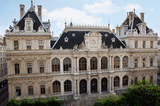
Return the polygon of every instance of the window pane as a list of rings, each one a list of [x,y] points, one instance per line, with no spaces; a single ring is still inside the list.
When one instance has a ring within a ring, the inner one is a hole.
[[[28,91],[29,95],[33,95],[33,86],[28,86]]]
[[[27,63],[27,67],[28,73],[32,73],[32,63]]]
[[[16,94],[17,96],[21,96],[21,91],[20,87],[16,87]]]

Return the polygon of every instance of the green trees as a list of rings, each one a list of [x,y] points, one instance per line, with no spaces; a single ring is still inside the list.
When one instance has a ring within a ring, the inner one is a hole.
[[[62,101],[56,97],[50,97],[52,98],[48,99],[47,104],[49,106],[61,106],[62,105]]]
[[[35,98],[34,105],[35,106],[47,106],[47,103],[45,102],[47,102],[44,98],[40,97],[36,99]]]
[[[152,82],[148,81],[145,78],[144,80],[140,80],[136,83],[135,84],[130,86],[127,91],[118,97],[116,96],[111,95],[103,99],[98,99],[94,104],[94,106],[124,106],[128,105],[128,106],[132,105],[137,106],[156,106],[160,105],[160,89],[159,87],[154,85]]]
[[[20,102],[14,98],[13,98],[7,102],[7,106],[20,106]]]
[[[33,100],[28,97],[25,97],[25,98],[21,100],[21,102],[20,106],[34,106],[33,102],[34,104]]]
[[[7,106],[61,106],[62,105],[62,101],[56,97],[52,96],[54,97],[49,98],[51,99],[45,100],[44,98],[40,97],[36,99],[34,100],[36,101],[34,101],[28,97],[26,97],[20,101],[19,101],[14,98],[8,101]]]
[[[140,80],[136,83],[135,84],[130,86],[128,90],[124,93],[122,95],[122,100],[126,101],[127,104],[133,104],[137,106],[142,106],[146,105],[150,106],[150,105],[154,106],[159,105],[160,101],[160,89],[159,87],[154,85],[154,84],[150,82],[145,79],[146,80]]]

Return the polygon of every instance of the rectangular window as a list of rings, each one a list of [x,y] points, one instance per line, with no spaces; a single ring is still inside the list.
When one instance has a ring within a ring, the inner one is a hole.
[[[25,30],[30,31],[31,31],[31,21],[27,21],[26,24],[27,28],[26,26],[27,29]]]
[[[137,67],[138,67],[138,59],[135,59],[135,63],[134,66]]]
[[[14,41],[14,50],[18,50],[19,45],[18,47],[18,41]]]
[[[39,64],[40,68],[40,73],[44,73],[44,64],[42,63]]]
[[[28,95],[33,95],[33,86],[28,86]]]
[[[153,48],[153,41],[150,41],[150,48]]]
[[[27,40],[27,50],[31,50],[31,41],[29,40]]]
[[[143,48],[145,48],[146,44],[145,45],[145,41],[143,41]]]
[[[153,76],[150,76],[150,82],[153,82]]]
[[[21,96],[21,91],[20,87],[16,87],[16,94],[17,96]]]
[[[15,74],[19,74],[19,64],[15,64]]]
[[[135,41],[135,48],[138,48],[138,41]]]
[[[32,63],[27,63],[27,67],[28,73],[32,73]]]
[[[41,94],[45,94],[45,85],[42,85],[40,86],[41,90]]]
[[[43,40],[39,40],[39,49],[42,50],[43,48]]]

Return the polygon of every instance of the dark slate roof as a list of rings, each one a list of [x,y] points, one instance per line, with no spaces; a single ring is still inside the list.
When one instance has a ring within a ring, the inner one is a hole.
[[[134,15],[133,29],[137,28],[135,29],[137,29],[139,34],[140,31],[137,26],[137,24],[142,23],[142,21],[138,16]],[[129,27],[129,17],[127,17],[127,19],[121,24],[124,25],[128,25],[128,29],[131,29],[132,23],[131,24]],[[149,31],[149,29],[146,25],[146,33],[150,32]]]
[[[63,32],[63,33],[59,39],[57,41],[52,48],[53,49],[60,49],[60,47],[61,45],[63,49],[73,49],[74,46],[77,45],[79,46],[84,40],[84,35],[87,33],[89,33],[89,31],[68,31],[67,33]],[[126,48],[127,46],[117,38],[114,34],[107,32],[99,32],[102,36],[102,44],[105,40],[105,45],[109,48],[112,44],[113,48],[120,48],[121,45],[123,48]],[[68,38],[68,42],[65,42],[64,40],[66,36]],[[114,37],[115,38],[115,42],[111,42],[113,41],[111,39]],[[74,32],[75,36],[73,37],[72,35]],[[106,37],[103,35],[107,34],[108,36]]]
[[[27,12],[20,20],[17,24],[17,25],[19,28],[19,30],[24,30],[25,21],[24,18],[28,17],[29,14],[29,18],[30,16],[33,20],[34,24],[33,29],[37,31],[39,26],[41,25],[44,26],[41,21],[40,21],[38,17],[34,11],[27,11]],[[46,32],[45,28],[44,29]]]
[[[56,41],[55,40],[51,40],[50,46],[52,47],[55,43]]]

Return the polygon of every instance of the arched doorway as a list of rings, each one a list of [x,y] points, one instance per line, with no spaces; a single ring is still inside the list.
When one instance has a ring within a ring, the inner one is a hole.
[[[87,92],[87,81],[84,79],[80,81],[80,94],[88,93]]]
[[[97,79],[92,79],[91,82],[91,93],[97,92]]]
[[[101,81],[101,88],[102,92],[105,91],[107,91],[107,78],[103,78]]]

